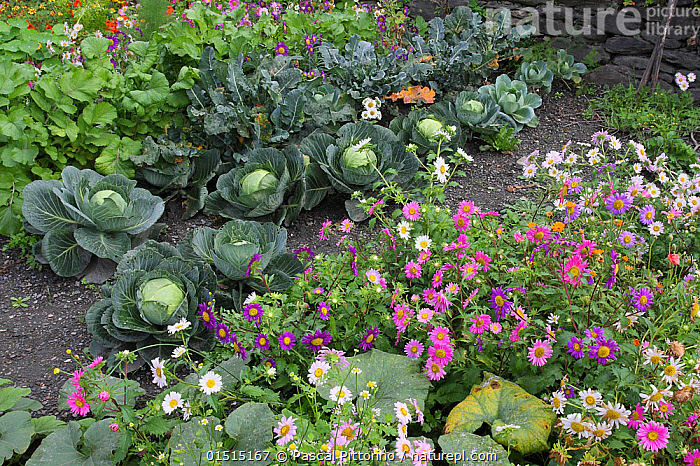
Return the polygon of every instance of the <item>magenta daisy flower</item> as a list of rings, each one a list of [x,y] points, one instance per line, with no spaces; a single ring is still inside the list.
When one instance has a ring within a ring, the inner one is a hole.
[[[548,358],[552,356],[553,352],[549,341],[544,341],[537,339],[533,346],[529,348],[527,359],[535,366],[542,366],[546,364]]]
[[[451,340],[449,334],[450,332],[448,328],[444,327],[436,327],[430,332],[429,336],[431,341],[434,345],[445,344],[449,344]]]
[[[417,318],[418,322],[426,324],[427,323],[429,323],[432,318],[434,314],[432,310],[427,308],[423,308],[419,310],[417,314]]]
[[[255,340],[254,345],[258,348],[263,351],[264,351],[270,348],[268,336],[264,333],[260,333],[256,336]]]
[[[437,362],[432,359],[428,359],[424,367],[424,371],[426,374],[429,380],[441,380],[446,374],[444,367]]]
[[[588,263],[577,254],[570,258],[561,270],[561,277],[563,281],[572,285],[577,286],[581,283],[582,274],[590,272],[587,268]]]
[[[410,202],[404,206],[402,210],[404,217],[408,220],[415,221],[419,219],[421,215],[420,210],[420,205],[416,202]]]
[[[480,269],[484,272],[486,272],[490,269],[491,259],[488,255],[481,251],[477,251],[474,257],[474,261],[480,265]]]
[[[551,232],[549,228],[539,226],[529,229],[526,233],[526,238],[533,243],[537,244],[544,241],[548,240]]]
[[[279,344],[281,349],[287,351],[291,350],[296,344],[296,339],[294,334],[290,330],[285,332],[281,333],[278,339]]]
[[[317,352],[321,350],[321,348],[328,345],[332,341],[332,337],[327,331],[316,330],[314,334],[305,335],[302,339],[302,344],[307,346],[308,349],[313,352]]]
[[[351,220],[347,219],[346,219],[341,222],[340,226],[340,230],[345,233],[350,232],[354,226],[354,224]]]
[[[287,417],[282,414],[282,418],[278,422],[278,426],[272,430],[278,436],[276,441],[277,445],[285,445],[293,440],[293,438],[297,431],[297,427],[295,424],[296,419],[291,416]]]
[[[318,310],[320,318],[325,321],[329,319],[330,317],[330,311],[325,301],[324,301],[318,304]]]
[[[367,351],[373,348],[374,341],[379,333],[379,328],[375,326],[367,328],[365,332],[360,341],[359,346],[362,350]]]
[[[432,281],[432,286],[436,288],[439,288],[442,284],[443,274],[439,271],[434,274]]]
[[[589,358],[596,359],[599,364],[604,365],[609,361],[616,359],[616,354],[619,349],[619,347],[613,339],[598,338],[595,343],[590,346],[588,354]]]
[[[478,210],[473,202],[464,200],[460,203],[458,208],[459,212],[465,215],[471,215],[477,212]]]
[[[75,386],[76,389],[80,389],[80,380],[84,374],[84,370],[83,369],[79,369],[75,371],[74,370],[73,376],[70,380],[69,378],[69,383],[70,383]]]
[[[628,194],[624,193],[620,193],[609,196],[605,204],[608,211],[614,215],[618,215],[626,213],[630,209],[632,205],[633,200]]]
[[[86,416],[90,411],[90,406],[86,400],[83,396],[82,388],[68,396],[67,403],[70,408],[72,413],[75,415]]]
[[[329,238],[326,233],[327,233],[327,228],[333,223],[329,220],[325,220],[327,221],[323,222],[322,227],[319,232],[319,239],[322,240],[329,240]]]
[[[261,259],[261,255],[257,253],[256,252],[250,260],[247,266],[247,270],[245,274],[246,277],[250,277],[251,273],[254,269],[253,270],[254,265],[258,263]]]
[[[646,424],[640,426],[637,432],[637,438],[639,441],[639,445],[646,450],[656,452],[666,447],[669,440],[669,429],[664,425],[655,421],[650,421]]]
[[[466,214],[458,213],[451,217],[455,228],[459,232],[463,232],[470,229],[470,219]]]
[[[599,327],[593,327],[591,328],[586,330],[585,333],[585,337],[588,339],[594,339],[603,338],[604,336],[604,332],[603,328]]]
[[[483,314],[469,319],[473,324],[469,327],[469,331],[473,334],[479,335],[483,333],[488,329],[491,322],[491,317],[487,314]]]
[[[425,250],[427,251],[422,251],[418,254],[418,258],[417,260],[418,264],[423,264],[429,261],[431,255],[430,250]]]
[[[241,344],[234,336],[231,340],[231,343],[234,351],[234,355],[242,360],[246,360],[248,358],[248,354],[247,350],[244,345]]]
[[[633,295],[632,306],[639,311],[644,312],[648,309],[653,305],[653,296],[649,288],[645,287],[635,291]]]
[[[424,350],[424,346],[418,340],[412,339],[405,346],[404,350],[407,356],[414,358],[419,358],[422,354]]]
[[[253,322],[259,322],[263,315],[263,310],[261,305],[256,303],[252,303],[247,305],[243,307],[243,315],[246,320]]]
[[[312,289],[312,294],[316,295],[320,295],[324,293],[324,289],[320,287],[319,287]]]
[[[204,323],[205,328],[210,330],[216,328],[217,324],[216,318],[212,312],[212,308],[206,303],[200,303],[198,313],[200,317]]]
[[[423,291],[423,299],[426,304],[435,304],[437,301],[437,292],[436,290],[432,288],[428,288]]]
[[[692,451],[687,454],[684,458],[684,462],[689,465],[692,466],[700,466],[700,450],[696,449],[693,449]]]
[[[651,205],[645,205],[640,211],[639,218],[641,223],[647,226],[651,225],[654,221],[655,217],[655,208]]]
[[[225,343],[230,342],[232,337],[235,338],[235,334],[233,334],[227,326],[223,323],[217,324],[215,334],[217,338],[221,343]]]
[[[416,278],[420,278],[422,272],[421,265],[413,261],[409,261],[406,265],[404,271],[405,269],[405,274],[407,278],[411,279]]]
[[[428,352],[432,360],[443,366],[445,366],[451,362],[453,358],[453,350],[451,346],[446,344],[439,344],[428,348]]]
[[[626,426],[632,429],[636,429],[640,426],[645,419],[645,411],[643,406],[638,402],[636,406],[632,411],[630,415]]]
[[[567,353],[577,359],[580,359],[584,357],[585,346],[583,340],[573,335],[568,342],[568,346]]]

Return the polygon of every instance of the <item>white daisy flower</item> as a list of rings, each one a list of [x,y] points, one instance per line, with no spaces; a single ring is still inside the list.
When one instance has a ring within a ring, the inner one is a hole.
[[[364,148],[371,142],[371,138],[365,138],[352,147],[353,150],[358,151]]]
[[[563,391],[559,390],[559,391],[553,393],[552,396],[551,405],[554,412],[558,414],[563,414],[566,406],[566,400],[565,395]]]
[[[174,349],[172,353],[172,357],[176,359],[180,357],[184,354],[186,353],[186,348],[183,346],[179,346]]]
[[[593,409],[602,401],[602,396],[600,392],[595,391],[591,389],[587,389],[589,390],[580,391],[579,396],[582,402],[583,406],[587,409]]]
[[[182,396],[179,392],[172,391],[166,395],[162,403],[162,407],[165,414],[170,414],[182,406]]]
[[[415,239],[416,240],[415,244],[415,248],[421,251],[428,251],[432,243],[432,239],[431,239],[426,235],[422,235]]]
[[[668,363],[664,368],[662,374],[662,380],[669,385],[671,385],[676,382],[681,374],[682,369],[685,367],[685,364],[678,361],[673,357],[671,357]]]
[[[440,183],[446,183],[448,174],[450,167],[446,164],[444,159],[441,157],[437,157],[434,163],[435,170],[434,173]]]
[[[621,149],[622,145],[618,139],[614,136],[611,136],[609,140],[609,143],[610,147],[616,150],[617,150]]]
[[[588,427],[587,423],[582,423],[582,417],[581,413],[572,413],[563,418],[560,419],[564,428],[568,434],[572,435],[576,435],[580,438],[588,438],[590,434],[587,428]]]
[[[611,402],[607,402],[596,408],[598,414],[606,421],[615,427],[626,426],[630,415],[631,411],[625,408],[625,406],[619,403],[614,404]]]
[[[591,431],[591,435],[594,441],[599,441],[603,440],[608,437],[612,434],[612,427],[609,423],[605,422],[598,422],[592,427]]]
[[[185,401],[182,407],[183,415],[183,419],[184,421],[188,421],[191,416],[192,412],[191,406],[189,401]]]
[[[219,392],[223,386],[222,377],[218,374],[212,371],[208,371],[205,375],[201,377],[199,381],[199,385],[201,390],[204,394],[208,395]]]
[[[655,221],[657,222],[652,223],[649,227],[650,234],[657,237],[663,233],[664,232],[664,228],[663,224],[659,221]]]
[[[321,385],[326,376],[328,372],[331,368],[330,365],[323,361],[315,361],[310,367],[308,371],[308,379],[310,383],[316,386]]]
[[[560,173],[558,169],[555,167],[551,167],[548,171],[549,176],[554,178],[558,178],[559,173]]]
[[[156,359],[151,360],[151,369],[153,376],[153,383],[157,385],[160,388],[164,388],[167,384],[167,382],[164,371],[164,361],[162,361],[158,358],[154,358]]]
[[[665,396],[666,397],[672,394],[667,390],[658,390],[652,383],[651,387],[652,391],[650,395],[645,393],[640,394],[641,399],[647,409],[650,407],[659,408],[659,401],[663,400]]]
[[[169,334],[173,334],[177,332],[185,330],[191,326],[191,321],[190,323],[187,319],[183,317],[180,321],[172,325],[169,325],[167,328]]]
[[[669,181],[669,177],[668,176],[664,171],[660,172],[658,177],[660,182],[662,183],[666,183]]]
[[[362,398],[367,399],[371,396],[369,392],[370,391],[364,390],[362,391],[359,394]]]
[[[534,164],[529,164],[523,168],[523,176],[528,179],[532,178],[536,175],[537,171],[537,166]]]
[[[695,73],[692,73],[692,72],[687,75],[687,79],[689,83],[693,83],[696,79],[696,77]]]
[[[397,229],[398,229],[399,234],[400,238],[405,239],[409,239],[410,237],[411,226],[410,225],[407,221],[401,221],[398,225]]]
[[[366,110],[364,110],[361,114],[361,118],[365,120],[370,119],[369,114],[370,113]]]
[[[378,110],[374,109],[376,108],[372,108],[368,110],[369,119],[377,119],[377,116]]]
[[[659,188],[653,183],[650,183],[646,188],[652,198],[658,198],[660,194]]]
[[[352,393],[347,387],[343,386],[336,386],[330,390],[329,398],[333,401],[337,401],[339,405],[342,405],[346,402],[352,400]]]
[[[257,296],[256,292],[252,291],[247,297],[244,302],[244,305],[250,304],[254,302],[257,298]]]
[[[375,117],[377,120],[381,120],[382,119],[382,115],[381,111],[378,110],[376,113]]]
[[[473,162],[473,157],[467,154],[462,148],[458,148],[457,150],[457,154],[462,158],[468,162]]]

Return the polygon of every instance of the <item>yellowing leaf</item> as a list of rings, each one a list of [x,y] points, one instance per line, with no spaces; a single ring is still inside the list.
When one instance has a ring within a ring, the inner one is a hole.
[[[474,432],[485,422],[491,426],[492,437],[500,444],[526,454],[548,449],[547,440],[556,417],[550,406],[513,383],[489,373],[485,373],[484,380],[480,385],[474,387],[471,394],[451,411],[444,428],[444,433],[461,432]]]

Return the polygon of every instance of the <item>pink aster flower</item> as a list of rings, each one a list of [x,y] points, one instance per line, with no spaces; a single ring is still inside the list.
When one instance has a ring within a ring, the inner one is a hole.
[[[341,231],[346,233],[350,231],[351,231],[354,226],[354,223],[348,219],[346,219],[341,222],[340,227]]]
[[[285,445],[293,440],[294,435],[296,434],[297,428],[295,424],[296,419],[291,416],[290,417],[286,417],[283,415],[279,422],[277,427],[273,431],[278,437],[276,443],[279,445]]]
[[[405,274],[407,278],[411,279],[416,278],[420,278],[422,272],[421,267],[417,262],[410,261],[406,264],[405,269]]]
[[[423,264],[429,261],[431,255],[430,250],[425,250],[427,251],[421,251],[418,256],[417,262],[420,264]]]
[[[637,429],[641,425],[645,418],[645,411],[643,406],[639,402],[636,406],[632,411],[630,415],[626,426],[632,429]]]
[[[429,380],[441,380],[446,374],[444,367],[430,357],[426,363],[424,367],[424,371],[426,374]]]
[[[397,330],[400,334],[404,332],[408,326],[409,322],[410,310],[402,306],[396,306],[392,319],[397,328]]]
[[[68,381],[78,389],[80,388],[80,380],[84,373],[84,369],[79,369],[75,371],[74,370],[73,377]]]
[[[659,409],[654,412],[654,414],[656,414],[660,416],[660,417],[664,419],[668,419],[671,414],[673,414],[674,406],[670,403],[667,402],[663,400],[659,400]]]
[[[410,202],[403,207],[403,213],[404,217],[408,220],[415,221],[419,219],[421,215],[420,210],[420,205],[416,202]]]
[[[473,334],[479,335],[483,333],[488,329],[491,322],[491,317],[487,314],[483,314],[469,319],[473,324],[469,327],[469,331]]]
[[[458,209],[459,212],[464,215],[471,215],[478,212],[479,210],[474,204],[473,202],[464,200],[460,203]]]
[[[90,407],[87,401],[83,396],[82,389],[81,389],[68,396],[67,403],[70,408],[72,413],[75,415],[86,416],[90,411]]]
[[[389,238],[391,242],[391,249],[395,251],[396,247],[395,239],[390,230],[388,229],[390,228],[385,228],[380,231],[380,233],[386,234]]]
[[[577,286],[581,283],[581,278],[585,273],[589,273],[591,271],[587,267],[588,263],[577,254],[570,258],[560,271],[562,280],[572,285]]]
[[[370,216],[373,215],[375,208],[384,204],[384,200],[378,200],[371,206],[369,210],[369,214]]]
[[[439,271],[434,274],[432,281],[432,285],[433,287],[438,288],[442,285],[442,281],[443,275]]]
[[[429,334],[430,339],[433,345],[445,344],[449,344],[451,340],[449,335],[450,331],[447,327],[435,327]]]
[[[451,345],[445,344],[439,344],[428,348],[428,352],[430,355],[430,359],[431,359],[439,364],[445,366],[451,362],[453,358],[453,349]]]
[[[92,363],[87,366],[90,368],[94,368],[98,366],[103,360],[103,358],[104,357],[100,356],[94,359]]]
[[[521,331],[528,327],[529,325],[524,321],[520,321],[516,329],[511,330],[510,340],[513,342],[518,342],[521,338],[521,334],[520,336]]]
[[[113,423],[109,425],[110,430],[115,432],[118,431],[119,427],[120,426],[116,423]]]
[[[426,324],[427,323],[429,323],[432,318],[434,314],[432,310],[427,308],[423,308],[418,311],[417,318],[418,322]]]
[[[542,366],[546,364],[548,358],[552,356],[553,351],[550,345],[549,341],[544,341],[537,339],[533,346],[529,348],[528,357],[527,355],[528,360],[532,362],[533,365],[538,366]]]
[[[98,394],[98,398],[102,401],[107,401],[110,399],[110,395],[107,391],[103,391]]]
[[[547,240],[550,236],[550,229],[545,227],[537,226],[536,228],[528,230],[526,234],[527,239],[536,244]]]
[[[404,350],[407,356],[414,358],[419,358],[422,354],[424,350],[424,345],[417,340],[411,339],[405,346]]]
[[[698,465],[700,464],[700,450],[696,449],[693,449],[692,451],[687,454],[684,458],[684,462],[689,465],[693,466]]]
[[[319,233],[319,239],[322,240],[329,240],[329,238],[326,234],[326,228],[330,226],[333,223],[329,220],[326,220],[322,225],[322,227]]]
[[[655,452],[666,447],[669,440],[669,429],[664,425],[655,421],[649,421],[648,423],[641,426],[637,432],[637,437],[640,446],[649,451],[653,451]]]
[[[463,232],[471,228],[470,222],[470,218],[464,214],[458,213],[451,217],[454,224],[455,229],[459,232]]]
[[[514,240],[519,243],[523,241],[525,239],[521,232],[515,232],[513,235]]]
[[[477,251],[474,257],[475,262],[476,262],[480,265],[481,269],[484,273],[488,271],[490,267],[491,259],[488,255],[481,251]]]
[[[502,330],[502,326],[501,324],[497,322],[492,322],[489,328],[489,330],[494,334],[499,334]]]

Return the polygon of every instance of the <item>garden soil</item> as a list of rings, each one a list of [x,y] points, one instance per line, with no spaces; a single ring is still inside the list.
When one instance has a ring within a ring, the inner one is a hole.
[[[64,374],[54,375],[53,370],[56,366],[66,371],[75,370],[67,349],[82,357],[82,349],[89,346],[91,340],[83,320],[87,309],[100,298],[97,287],[84,284],[74,278],[60,278],[47,267],[37,270],[29,267],[16,248],[0,252],[0,378],[10,379],[19,387],[26,387],[32,390],[31,396],[45,406],[38,414],[55,414],[66,421],[72,417],[69,411],[59,409],[57,402],[58,393],[67,378]],[[523,198],[537,200],[537,190],[521,177],[523,167],[517,162],[537,148],[541,151],[558,150],[569,140],[589,142],[592,133],[602,128],[600,119],[586,120],[581,116],[587,108],[590,95],[577,95],[563,86],[543,98],[543,105],[537,112],[541,122],[537,128],[526,128],[517,135],[523,141],[513,153],[481,152],[475,140],[464,148],[474,158],[474,162],[464,167],[465,176],[455,178],[459,186],[447,189],[446,205],[453,208],[463,199],[473,200],[483,210],[498,210]],[[322,222],[328,219],[337,222],[345,218],[344,197],[336,195],[326,200],[311,212],[304,211],[288,231],[288,249],[307,246],[317,251],[332,252],[336,245],[318,240],[318,232]],[[206,225],[214,225],[222,223],[201,214],[186,222],[180,219],[183,209],[178,201],[170,201],[161,220],[168,225],[160,239],[174,244],[183,239],[189,230]],[[144,387],[152,388],[150,371],[142,368],[135,377]],[[13,298],[25,298],[26,307],[13,307]],[[358,228],[361,235],[370,235],[365,223]],[[0,247],[8,241],[2,238]]]

